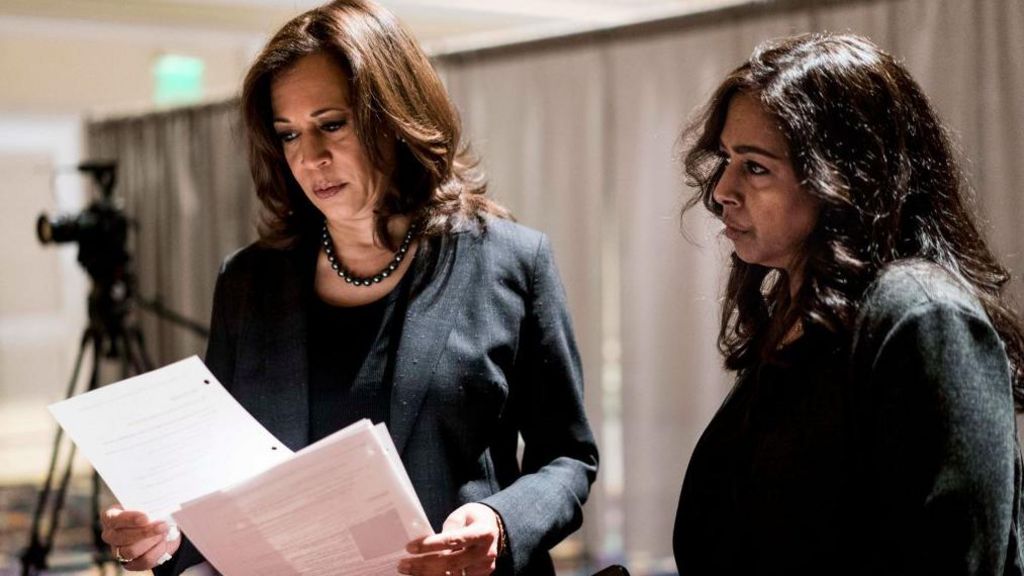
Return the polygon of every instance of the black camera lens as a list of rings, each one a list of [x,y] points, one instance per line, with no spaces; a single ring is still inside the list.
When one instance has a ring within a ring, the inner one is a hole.
[[[78,218],[71,216],[61,217],[54,220],[49,219],[46,214],[40,214],[37,220],[36,228],[38,237],[41,243],[45,244],[50,243],[62,243],[71,242],[79,240],[79,225]]]
[[[36,228],[38,240],[43,244],[46,244],[52,242],[52,226],[48,217],[44,214],[40,214],[37,220]]]

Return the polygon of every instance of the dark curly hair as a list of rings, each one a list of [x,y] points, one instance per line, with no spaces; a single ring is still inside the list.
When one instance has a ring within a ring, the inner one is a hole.
[[[795,322],[843,338],[850,336],[863,293],[885,265],[899,259],[918,258],[934,262],[962,279],[982,304],[1003,342],[1010,361],[1015,399],[1019,408],[1024,400],[1024,341],[1019,321],[1000,295],[1011,276],[995,259],[981,235],[965,199],[970,190],[958,166],[946,131],[917,83],[900,63],[868,40],[854,35],[818,33],[783,38],[760,44],[747,62],[733,71],[716,90],[702,115],[682,135],[687,147],[683,161],[688,183],[698,189],[682,211],[701,203],[716,216],[723,211],[712,195],[725,166],[720,156],[720,138],[731,98],[740,93],[753,97],[774,118],[789,146],[794,168],[803,189],[822,201],[818,222],[803,246],[804,280],[798,292],[791,297],[784,272],[741,261],[734,253],[724,301],[718,344],[730,370],[741,370],[772,361],[786,334]]]
[[[421,222],[421,234],[431,237],[447,233],[466,220],[483,224],[485,213],[508,218],[509,212],[484,196],[487,187],[475,160],[461,141],[461,122],[440,79],[418,44],[391,13],[369,0],[336,0],[295,17],[278,31],[252,64],[244,81],[240,104],[248,139],[250,169],[263,210],[260,227],[260,241],[269,246],[286,247],[318,233],[324,217],[306,197],[290,171],[273,128],[270,89],[273,80],[302,57],[322,53],[333,56],[346,72],[353,101],[354,129],[373,166],[387,176],[391,184],[376,205],[376,236],[393,249],[387,230],[389,217],[405,214]]]

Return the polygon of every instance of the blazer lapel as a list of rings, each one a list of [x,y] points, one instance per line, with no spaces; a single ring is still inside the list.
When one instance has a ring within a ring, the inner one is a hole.
[[[439,358],[444,350],[456,317],[459,295],[464,293],[473,268],[466,260],[473,257],[473,252],[465,249],[475,239],[470,234],[454,234],[438,243],[438,263],[423,287],[409,303],[396,357],[390,404],[389,428],[398,453],[403,453],[428,389]]]
[[[309,290],[315,265],[315,250],[311,260],[306,249],[299,249],[287,259],[287,264],[278,272],[281,291],[267,290],[263,297],[268,299],[263,308],[266,324],[263,357],[262,389],[258,401],[266,428],[291,449],[296,450],[308,444],[309,422],[307,331],[307,321]]]

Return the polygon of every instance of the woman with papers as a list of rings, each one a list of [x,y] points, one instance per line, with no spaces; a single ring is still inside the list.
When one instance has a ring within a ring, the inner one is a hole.
[[[943,125],[904,66],[866,39],[851,35],[813,34],[767,42],[726,78],[713,96],[686,156],[686,170],[699,191],[691,204],[702,204],[721,220],[734,249],[719,339],[727,367],[737,372],[737,383],[695,447],[681,492],[673,541],[679,573],[690,575],[751,574],[895,574],[1022,575],[1021,461],[1015,435],[1014,400],[1024,398],[1024,341],[1020,325],[1001,294],[1010,276],[988,249],[965,202],[966,189]]]
[[[228,391],[278,439],[296,450],[363,418],[385,423],[436,534],[412,541],[394,571],[419,575],[554,574],[547,550],[581,525],[581,511],[597,469],[597,450],[584,413],[580,365],[563,292],[546,236],[510,222],[508,212],[484,196],[485,186],[460,138],[460,123],[443,86],[421,49],[392,15],[368,0],[340,0],[310,11],[287,23],[268,43],[245,78],[241,104],[249,143],[251,171],[263,209],[259,241],[229,257],[222,267],[215,294],[207,364]],[[104,537],[128,570],[154,569],[158,575],[178,574],[204,559],[188,541],[165,538],[166,525],[117,508],[104,513]],[[517,452],[520,434],[525,444],[520,465]]]

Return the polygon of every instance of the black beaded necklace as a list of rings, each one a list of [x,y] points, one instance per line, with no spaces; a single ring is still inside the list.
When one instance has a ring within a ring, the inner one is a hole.
[[[357,286],[367,287],[380,282],[395,272],[405,256],[411,243],[416,228],[416,224],[411,224],[399,248],[390,262],[378,273],[368,277],[359,277],[352,274],[339,260],[335,255],[332,238],[329,232],[325,221],[322,232],[322,243],[325,254],[333,270],[347,283]]]

